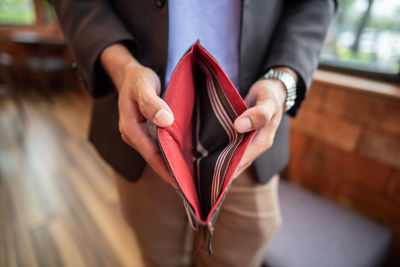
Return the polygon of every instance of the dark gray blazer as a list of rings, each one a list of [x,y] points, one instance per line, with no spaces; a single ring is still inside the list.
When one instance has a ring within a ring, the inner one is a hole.
[[[168,37],[168,2],[164,0],[118,0],[114,1],[98,0],[52,0],[67,42],[74,54],[83,83],[94,99],[90,132],[90,139],[100,154],[115,170],[128,179],[134,181],[138,179],[145,165],[144,161],[138,153],[122,141],[118,128],[118,110],[117,103],[118,95],[111,81],[98,62],[99,56],[104,48],[115,42],[123,42],[141,63],[155,70],[159,75],[163,84],[166,66]],[[335,0],[243,0],[240,39],[240,94],[244,97],[252,84],[273,66],[288,66],[300,75],[296,104],[288,113],[294,117],[298,110],[312,79],[312,75],[317,66],[319,54],[329,26],[336,8]],[[289,138],[288,116],[284,116],[276,134],[273,146],[256,160],[253,165],[260,183],[265,183],[272,175],[281,171],[288,164]]]

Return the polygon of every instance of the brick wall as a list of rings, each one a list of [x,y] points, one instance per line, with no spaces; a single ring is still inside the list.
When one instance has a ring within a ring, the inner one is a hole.
[[[317,79],[313,84],[306,100],[296,119],[291,121],[291,141],[292,149],[287,174],[292,181],[340,204],[355,210],[389,227],[395,235],[397,251],[400,252],[400,96],[400,85],[393,95],[375,93],[380,90],[375,85],[380,83],[374,83],[374,90],[364,90],[358,87],[360,83],[355,83],[353,88],[332,82],[327,83],[322,79]]]

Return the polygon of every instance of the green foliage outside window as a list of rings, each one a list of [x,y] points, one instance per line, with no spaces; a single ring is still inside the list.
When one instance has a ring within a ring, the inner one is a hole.
[[[347,67],[366,71],[391,75],[398,75],[400,72],[400,0],[339,0],[339,8],[337,16],[330,30],[322,56],[322,64],[329,65]]]
[[[34,4],[32,0],[0,0],[0,24],[13,25],[31,25],[35,23],[36,18]]]

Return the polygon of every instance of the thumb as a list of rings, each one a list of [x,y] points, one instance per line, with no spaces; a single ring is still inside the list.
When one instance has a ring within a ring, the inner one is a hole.
[[[266,99],[261,101],[257,101],[255,105],[244,112],[235,120],[234,125],[237,131],[241,133],[248,132],[252,130],[258,130],[264,127],[272,118],[276,111],[275,108],[275,103],[270,99]]]
[[[142,87],[137,99],[137,102],[139,106],[140,111],[145,118],[160,127],[167,127],[172,125],[174,121],[174,117],[172,112],[166,102],[159,97],[154,89],[146,87]]]

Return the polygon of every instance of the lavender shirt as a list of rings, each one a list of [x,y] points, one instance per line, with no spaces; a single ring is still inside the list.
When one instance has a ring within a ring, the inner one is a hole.
[[[180,59],[190,46],[199,39],[201,44],[217,61],[237,88],[239,83],[239,43],[241,12],[241,0],[169,0],[169,28],[168,57],[166,73],[166,83],[167,85],[173,71]]]

